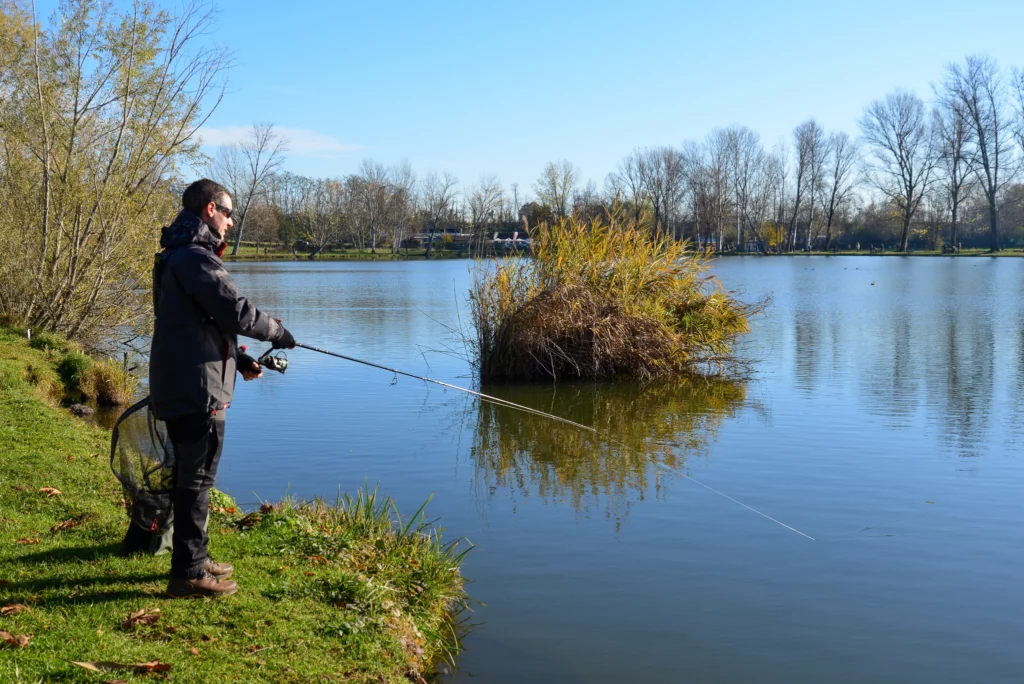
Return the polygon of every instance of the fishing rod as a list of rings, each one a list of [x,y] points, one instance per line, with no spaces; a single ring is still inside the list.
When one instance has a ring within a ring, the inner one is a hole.
[[[358,363],[393,373],[394,377],[391,384],[395,384],[400,375],[463,392],[495,404],[555,420],[601,436],[597,429],[545,412],[489,395],[465,388],[343,354],[301,343],[296,343],[296,347]],[[815,538],[684,473],[678,473],[696,484],[765,518],[813,542]],[[288,369],[288,357],[282,350],[273,355],[274,348],[270,348],[257,360],[260,365],[283,374]],[[604,436],[608,441],[636,453],[636,450],[608,436]]]
[[[399,375],[408,377],[466,393],[492,403],[552,419],[578,428],[590,432],[597,433],[597,429],[561,417],[496,397],[455,385],[404,371],[328,350],[296,342],[296,347],[343,359],[394,373],[392,384],[396,383]],[[258,360],[258,364],[284,374],[288,366],[287,356],[282,351],[272,355],[273,349],[269,349]]]

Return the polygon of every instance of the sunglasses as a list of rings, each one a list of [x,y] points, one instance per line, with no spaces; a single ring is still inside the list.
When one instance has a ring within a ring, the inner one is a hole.
[[[219,204],[215,203],[216,209],[220,211],[227,219],[232,219],[233,209],[225,207]]]

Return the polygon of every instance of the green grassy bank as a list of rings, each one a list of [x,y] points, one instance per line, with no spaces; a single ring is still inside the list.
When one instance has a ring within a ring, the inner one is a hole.
[[[420,514],[399,524],[390,502],[365,491],[332,505],[286,501],[246,514],[221,496],[211,517],[211,555],[234,564],[239,593],[219,600],[165,598],[169,556],[124,555],[119,545],[128,524],[120,487],[109,469],[109,433],[82,422],[57,405],[54,388],[58,375],[46,350],[32,349],[16,331],[0,329],[0,682],[102,682],[170,679],[179,682],[423,681],[440,661],[453,656],[456,610],[466,602],[458,548],[442,543]],[[71,661],[95,663],[99,673]]]

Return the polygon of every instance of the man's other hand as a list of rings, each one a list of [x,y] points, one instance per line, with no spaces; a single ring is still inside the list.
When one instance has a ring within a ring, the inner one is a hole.
[[[273,349],[291,349],[295,347],[296,341],[292,334],[282,325],[280,325],[278,335],[272,342]]]

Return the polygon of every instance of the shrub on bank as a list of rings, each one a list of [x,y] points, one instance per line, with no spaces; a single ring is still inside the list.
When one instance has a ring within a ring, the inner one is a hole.
[[[62,337],[50,332],[43,331],[33,334],[29,343],[31,348],[43,351],[55,351],[61,353],[67,353],[72,349],[72,345]]]
[[[759,311],[764,303],[744,304],[723,290],[717,280],[708,273],[709,263],[703,255],[689,251],[687,244],[652,236],[648,226],[612,216],[607,220],[582,221],[574,219],[536,229],[531,247],[531,258],[496,260],[478,276],[471,294],[471,311],[476,330],[474,358],[482,378],[636,377],[641,379],[731,370],[738,363],[731,350],[735,338],[749,330],[748,318]]]
[[[79,388],[84,396],[105,405],[125,405],[131,403],[138,382],[137,378],[125,370],[123,366],[111,359],[96,362],[92,362],[82,376],[79,384]]]
[[[75,390],[80,389],[81,384],[92,364],[92,360],[84,353],[76,349],[71,349],[63,357],[57,367],[57,371],[63,381],[66,388],[70,390]]]
[[[34,387],[47,402],[54,405],[60,402],[66,394],[80,392],[84,399],[94,400],[101,404],[113,406],[131,404],[139,380],[113,359],[97,361],[87,355],[76,343],[70,342],[55,334],[47,332],[34,333],[29,341],[23,328],[0,326],[0,344],[7,359],[18,362],[5,367],[0,356],[0,386],[11,387],[12,383],[24,380]]]

